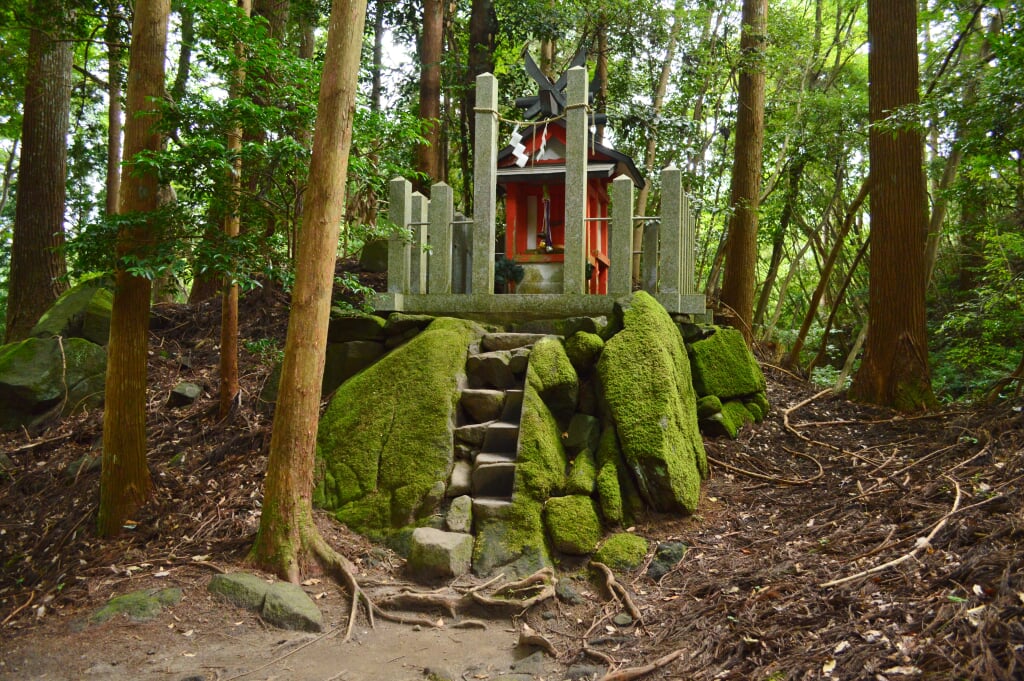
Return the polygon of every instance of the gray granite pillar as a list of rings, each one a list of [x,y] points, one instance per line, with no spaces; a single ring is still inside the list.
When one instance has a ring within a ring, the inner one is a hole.
[[[658,271],[658,253],[660,225],[658,220],[648,220],[643,223],[641,254],[641,286],[643,290],[653,294],[657,293]]]
[[[493,292],[494,288],[497,152],[498,113],[497,108],[497,80],[491,73],[477,75],[476,84],[474,186],[474,217],[472,291],[482,293]]]
[[[425,196],[418,192],[414,192],[411,197],[411,222],[412,232],[410,277],[411,281],[410,293],[415,294],[425,294],[427,290],[427,279],[428,265],[426,248],[428,241],[427,219],[429,202]]]
[[[411,183],[403,178],[394,178],[390,183],[390,197],[389,220],[400,228],[401,232],[390,236],[388,250],[388,292],[407,294],[410,289],[410,245],[405,235],[405,231],[411,221]]]
[[[658,259],[658,293],[676,294],[680,293],[680,272],[682,200],[681,172],[672,165],[661,171],[661,212],[660,243]]]
[[[632,244],[633,222],[633,182],[627,175],[621,175],[612,181],[612,198],[609,249],[610,268],[608,286],[608,294],[616,296],[628,295],[632,288]]]
[[[680,262],[680,293],[684,295],[696,295],[695,268],[695,224],[694,217],[691,212],[687,193],[682,193],[681,215],[682,225]]]
[[[452,233],[453,207],[453,189],[445,183],[437,183],[432,186],[429,204],[429,244],[430,248],[429,265],[429,294],[450,294],[452,289]]]
[[[587,149],[589,122],[587,109],[588,93],[587,71],[582,67],[573,67],[567,72],[566,103],[566,132],[565,227],[563,292],[567,294],[582,294],[586,292],[586,279],[585,274],[586,252],[587,160]]]

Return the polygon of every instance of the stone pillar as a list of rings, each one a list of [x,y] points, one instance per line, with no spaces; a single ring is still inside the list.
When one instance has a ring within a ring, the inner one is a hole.
[[[472,291],[484,293],[493,292],[494,288],[497,152],[498,113],[497,108],[497,80],[491,73],[477,75],[476,84],[474,187],[474,215]]]
[[[633,222],[633,182],[628,176],[622,175],[612,181],[612,199],[609,247],[610,268],[608,286],[608,294],[616,296],[628,295],[632,288],[632,244]]]
[[[429,266],[429,294],[450,294],[452,290],[452,244],[453,192],[451,187],[442,182],[432,185],[429,206],[429,243],[430,247]]]
[[[680,293],[680,275],[682,199],[681,172],[672,165],[662,171],[660,244],[658,259],[658,293],[675,294]]]
[[[411,214],[412,232],[411,255],[411,285],[410,292],[414,294],[425,294],[427,290],[427,280],[428,264],[426,247],[428,243],[428,232],[426,223],[428,218],[428,199],[419,192],[413,192],[411,199]]]
[[[582,67],[572,67],[567,73],[566,102],[566,132],[565,227],[563,292],[567,294],[582,294],[586,292],[586,279],[585,275],[586,253],[587,159],[587,146],[589,125],[587,108],[588,94],[588,72]]]
[[[658,253],[660,225],[658,220],[648,220],[643,223],[643,234],[641,250],[641,285],[642,289],[652,294],[657,293],[658,271]]]
[[[684,295],[692,295],[697,293],[695,279],[695,221],[690,209],[687,194],[682,193],[681,215],[682,225],[680,263],[680,293]]]
[[[466,294],[470,292],[471,286],[471,264],[472,234],[471,225],[467,223],[465,216],[460,213],[456,212],[454,216],[454,222],[452,227],[453,237],[453,275],[452,292],[456,294]]]
[[[410,245],[404,233],[411,221],[411,183],[403,178],[398,177],[390,181],[390,197],[389,220],[400,228],[401,232],[390,237],[388,248],[388,293],[408,294],[410,290]]]

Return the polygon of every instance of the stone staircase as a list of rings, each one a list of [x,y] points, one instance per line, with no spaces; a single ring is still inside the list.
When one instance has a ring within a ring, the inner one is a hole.
[[[455,429],[455,446],[456,462],[448,492],[450,498],[468,494],[472,499],[473,518],[491,518],[501,515],[504,509],[511,505],[515,476],[520,419],[522,410],[524,381],[531,347],[544,334],[499,333],[486,335],[471,348],[466,364],[467,386],[462,390],[460,422]]]

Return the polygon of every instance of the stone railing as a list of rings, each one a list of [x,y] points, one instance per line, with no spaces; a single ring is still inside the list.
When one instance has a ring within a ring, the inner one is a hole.
[[[387,294],[378,294],[373,302],[376,309],[417,313],[514,317],[549,317],[608,314],[615,299],[632,291],[633,229],[635,222],[645,222],[641,247],[641,280],[643,288],[655,296],[670,313],[704,314],[706,300],[694,287],[694,225],[681,184],[681,171],[671,167],[662,171],[662,215],[657,218],[633,215],[633,181],[623,175],[612,181],[611,211],[610,220],[608,294],[587,294],[586,264],[587,200],[588,83],[586,70],[578,66],[568,72],[566,119],[566,183],[563,288],[562,294],[495,294],[497,138],[497,80],[489,73],[477,77],[476,137],[474,183],[474,218],[464,219],[454,213],[452,188],[442,182],[432,186],[430,199],[412,191],[410,182],[400,177],[391,181],[389,218],[397,225],[411,232],[411,240],[397,235],[389,243]]]

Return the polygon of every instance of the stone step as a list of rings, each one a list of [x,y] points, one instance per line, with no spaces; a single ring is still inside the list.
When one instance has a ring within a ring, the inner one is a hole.
[[[492,333],[483,335],[481,342],[481,347],[486,352],[501,350],[513,350],[532,345],[539,340],[545,337],[545,334],[529,333]]]
[[[501,412],[500,420],[508,422],[519,423],[521,419],[524,390],[520,388],[510,389],[505,391],[505,395],[502,413]]]
[[[468,388],[461,391],[460,403],[467,416],[477,424],[502,418],[508,420],[504,415],[507,411],[507,397],[505,391],[496,389],[478,389]],[[521,404],[521,395],[519,399]]]
[[[488,430],[493,422],[483,422],[485,423],[470,424],[457,427],[454,430],[454,434],[455,442],[464,444],[474,448],[478,448],[483,445]]]
[[[517,384],[516,374],[512,366],[512,351],[502,350],[469,355],[466,364],[467,377],[471,388],[489,388],[504,389],[513,387]]]
[[[472,512],[474,524],[488,520],[495,519],[505,519],[512,506],[511,498],[506,497],[502,498],[496,497],[475,497],[472,502]]]
[[[497,453],[508,453],[514,456],[517,451],[519,428],[518,422],[493,421],[488,424],[482,444],[482,451]]]
[[[511,497],[513,489],[516,464],[512,459],[490,463],[478,463],[474,465],[472,476],[472,491],[474,497]],[[478,461],[484,454],[477,456]]]
[[[494,463],[500,463],[515,462],[516,460],[515,454],[488,452],[481,452],[476,457],[474,461],[474,466],[484,465]]]

